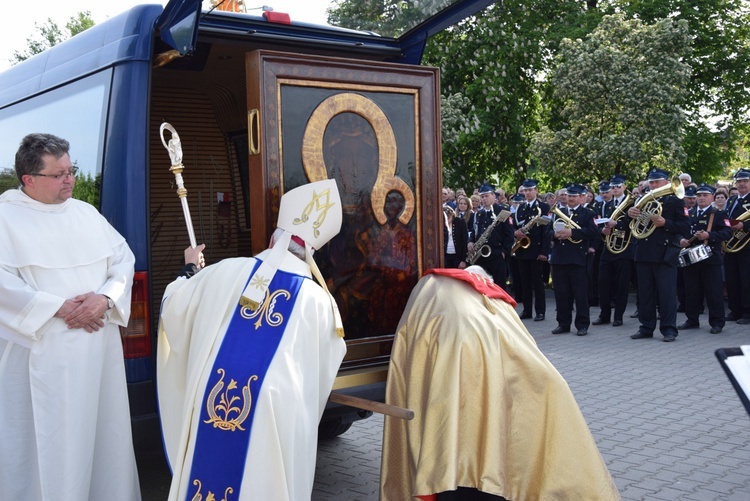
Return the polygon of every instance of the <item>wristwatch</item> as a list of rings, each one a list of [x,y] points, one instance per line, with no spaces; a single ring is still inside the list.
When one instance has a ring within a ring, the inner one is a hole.
[[[113,300],[109,297],[105,295],[103,296],[107,299],[108,305],[108,310],[114,308],[115,304]]]

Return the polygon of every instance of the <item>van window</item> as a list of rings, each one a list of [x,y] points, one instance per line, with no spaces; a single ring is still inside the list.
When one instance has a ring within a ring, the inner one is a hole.
[[[111,86],[111,68],[72,83],[18,103],[10,105],[0,110],[0,136],[3,140],[0,144],[0,192],[17,187],[18,183],[14,170],[14,156],[22,138],[27,134],[35,132],[51,133],[69,141],[71,162],[79,168],[74,196],[99,207],[99,192],[104,144],[107,105]]]

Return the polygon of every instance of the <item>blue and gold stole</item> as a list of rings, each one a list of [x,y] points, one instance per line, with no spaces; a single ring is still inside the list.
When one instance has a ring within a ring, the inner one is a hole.
[[[267,371],[284,333],[302,283],[307,278],[279,270],[275,275],[262,303],[256,311],[238,305],[221,344],[207,383],[196,437],[190,477],[193,486],[188,491],[187,499],[228,499],[238,499],[255,411],[255,402],[260,391]],[[258,269],[259,260],[248,282]]]

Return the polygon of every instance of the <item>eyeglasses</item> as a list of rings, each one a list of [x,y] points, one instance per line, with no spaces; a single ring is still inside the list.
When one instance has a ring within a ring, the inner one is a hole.
[[[53,175],[37,173],[30,175],[34,176],[45,177],[50,178],[57,181],[61,179],[69,177],[73,179],[78,171],[78,167],[73,167],[70,171],[60,174]]]

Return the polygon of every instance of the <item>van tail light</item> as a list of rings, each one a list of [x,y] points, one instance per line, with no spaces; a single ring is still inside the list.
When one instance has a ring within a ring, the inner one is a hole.
[[[148,272],[135,272],[132,290],[131,307],[131,314],[127,327],[120,329],[125,359],[147,357],[151,357],[150,313],[149,315],[148,292]]]

